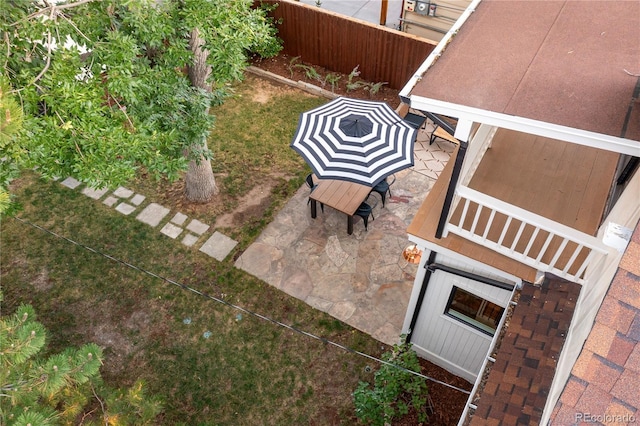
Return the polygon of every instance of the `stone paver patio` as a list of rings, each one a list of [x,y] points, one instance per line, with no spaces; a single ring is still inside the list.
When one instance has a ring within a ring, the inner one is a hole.
[[[378,194],[371,194],[369,201],[377,204],[374,211],[375,220],[369,222],[369,230],[365,232],[362,220],[355,219],[353,235],[347,235],[346,215],[329,208],[312,220],[307,203],[309,191],[304,185],[278,214],[257,239],[236,261],[236,266],[314,307],[331,315],[387,344],[397,344],[418,265],[406,262],[402,256],[403,249],[409,245],[406,229],[453,150],[453,144],[439,140],[429,147],[429,137],[432,127],[428,126],[426,130],[420,132],[415,148],[415,164],[413,168],[396,173],[396,181],[391,187],[392,194],[383,207]]]

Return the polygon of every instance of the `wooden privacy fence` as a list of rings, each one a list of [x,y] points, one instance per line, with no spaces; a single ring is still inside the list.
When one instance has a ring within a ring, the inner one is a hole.
[[[348,74],[357,66],[361,74],[359,78],[372,83],[387,82],[389,87],[400,90],[435,47],[433,42],[381,26],[348,17],[313,6],[289,0],[266,0],[261,3],[279,5],[269,14],[276,20],[280,38],[284,41],[283,53],[293,57],[299,56],[301,61],[326,68],[333,71]]]

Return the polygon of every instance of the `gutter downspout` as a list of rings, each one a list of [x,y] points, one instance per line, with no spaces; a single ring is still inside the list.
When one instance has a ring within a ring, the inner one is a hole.
[[[434,263],[437,255],[436,251],[430,251],[429,257],[425,264],[426,273],[423,279],[418,298],[416,302],[415,307],[410,323],[406,338],[407,343],[411,342],[411,339],[423,302],[431,275],[433,271],[429,269],[429,266]]]

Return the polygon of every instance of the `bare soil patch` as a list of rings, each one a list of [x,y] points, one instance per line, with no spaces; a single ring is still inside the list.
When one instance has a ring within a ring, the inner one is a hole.
[[[211,224],[215,228],[228,228],[239,227],[250,218],[259,218],[270,205],[270,196],[278,181],[279,173],[274,173],[264,177],[259,186],[255,188],[238,200],[226,192],[222,182],[222,175],[216,175],[216,181],[219,191],[211,202],[203,204],[189,202],[184,195],[184,180],[169,182],[165,180],[159,182],[156,193],[160,204],[173,208],[193,217],[215,217],[215,223]],[[264,97],[270,95],[264,90],[258,96]],[[234,206],[230,212],[229,206]]]
[[[278,96],[295,92],[298,90],[285,85],[275,85],[272,83],[262,79],[257,79],[251,83],[253,83],[252,101],[264,104],[268,103],[274,96]]]
[[[226,213],[216,218],[215,227],[222,228],[236,226],[243,223],[248,219],[253,217],[257,217],[269,207],[271,191],[276,181],[270,180],[267,186],[263,184],[255,187],[244,196],[240,200],[237,207],[230,213]]]

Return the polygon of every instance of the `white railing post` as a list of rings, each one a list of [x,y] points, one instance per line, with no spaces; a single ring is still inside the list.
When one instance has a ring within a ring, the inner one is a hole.
[[[463,202],[462,214],[457,223],[448,222],[444,232],[451,232],[539,270],[551,272],[561,277],[580,283],[584,281],[584,274],[590,263],[595,260],[597,254],[606,256],[609,248],[597,238],[502,201],[461,185],[456,192],[456,198]],[[506,217],[503,227],[494,231],[500,235],[496,241],[488,239],[490,228],[494,225],[496,214]],[[509,227],[520,222],[512,242],[506,246],[504,243]],[[536,240],[541,232],[547,234],[541,248],[536,253],[530,254]],[[527,240],[522,240],[525,228],[529,228],[533,230]],[[574,265],[580,254],[588,252],[581,264]],[[548,252],[553,240],[559,245],[552,254]],[[488,210],[489,214],[486,222],[480,219],[483,210]],[[467,214],[474,216],[469,218],[471,224],[467,230],[464,225],[467,220]],[[564,265],[557,265],[561,258],[569,258]],[[520,252],[516,248],[525,246],[524,250]],[[475,232],[479,227],[483,232]],[[471,204],[475,205],[475,213]],[[577,246],[574,250],[571,245]]]

